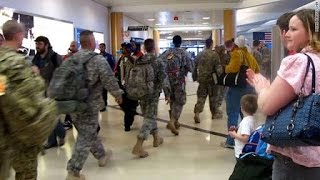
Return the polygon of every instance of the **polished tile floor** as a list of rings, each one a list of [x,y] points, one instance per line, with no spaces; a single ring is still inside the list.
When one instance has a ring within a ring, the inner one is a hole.
[[[148,180],[146,179],[159,180],[226,180],[231,173],[235,164],[234,154],[233,150],[220,147],[220,142],[225,141],[223,134],[226,134],[226,113],[222,119],[211,120],[211,114],[207,103],[204,111],[201,115],[201,124],[194,124],[193,115],[193,109],[196,102],[196,95],[197,83],[193,83],[189,78],[187,85],[187,103],[184,108],[180,121],[184,126],[180,128],[180,136],[175,136],[166,129],[166,123],[162,121],[158,121],[160,135],[164,137],[164,144],[157,148],[152,147],[152,136],[144,145],[145,149],[149,152],[149,157],[140,160],[131,154],[131,150],[136,141],[136,137],[143,118],[137,115],[131,132],[124,132],[123,127],[123,113],[118,108],[112,97],[109,98],[109,107],[107,112],[102,113],[101,128],[100,135],[106,148],[113,149],[113,157],[106,167],[98,167],[97,161],[90,155],[84,167],[83,172],[87,180]],[[65,145],[61,147],[47,150],[45,155],[39,157],[38,180],[63,180],[67,174],[66,170],[66,164],[71,155],[77,132],[73,129],[68,131]],[[159,112],[158,117],[162,120],[168,120],[168,107],[162,98],[159,104]],[[263,122],[263,118],[259,118],[259,122]],[[200,129],[200,131],[190,128],[191,127]],[[225,112],[225,104],[222,108]]]

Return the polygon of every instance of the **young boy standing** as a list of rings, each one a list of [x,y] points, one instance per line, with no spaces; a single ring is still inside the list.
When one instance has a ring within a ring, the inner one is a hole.
[[[241,108],[241,112],[243,113],[244,117],[240,123],[238,128],[237,130],[234,126],[229,128],[229,135],[233,138],[235,139],[235,148],[234,146],[235,152],[235,157],[238,159],[241,153],[244,146],[248,141],[249,137],[251,134],[255,129],[255,120],[253,116],[256,112],[258,107],[257,102],[257,96],[252,94],[247,94],[242,97],[240,102]]]

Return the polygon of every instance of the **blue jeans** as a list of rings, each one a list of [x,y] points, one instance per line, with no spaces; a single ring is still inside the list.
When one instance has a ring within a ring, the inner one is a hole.
[[[66,134],[66,132],[63,125],[60,121],[59,119],[58,123],[53,131],[50,135],[48,139],[48,144],[53,145],[58,145],[57,141],[57,137],[61,138],[59,139],[64,139]]]
[[[252,87],[248,85],[247,87],[229,87],[226,98],[226,107],[228,119],[227,124],[228,131],[230,127],[233,126],[237,127],[238,123],[238,120],[240,112],[240,100],[243,95],[253,93],[254,91]],[[232,138],[228,135],[226,142],[226,143],[230,145],[234,145],[234,139]]]

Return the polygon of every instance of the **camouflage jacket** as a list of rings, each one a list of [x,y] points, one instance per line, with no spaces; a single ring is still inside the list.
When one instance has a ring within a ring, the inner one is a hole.
[[[10,138],[9,143],[13,146],[21,146],[19,143],[32,146],[42,144],[43,142],[38,143],[36,140],[42,138],[46,139],[48,134],[42,134],[41,132],[46,133],[52,129],[56,122],[56,105],[52,99],[45,98],[45,85],[43,80],[40,76],[33,74],[31,68],[27,63],[25,57],[17,53],[14,49],[7,47],[1,47],[0,50],[0,122],[1,120],[0,127],[0,150],[5,144],[6,138]],[[36,139],[29,141],[24,139]],[[47,124],[45,125],[40,123],[42,122]],[[11,144],[17,142],[19,144]]]
[[[171,49],[167,50],[161,54],[158,58],[162,60],[162,61],[166,63],[166,68],[167,72],[171,85],[178,83],[185,83],[185,76],[186,76],[188,72],[192,72],[193,70],[193,62],[190,55],[185,49],[181,48],[169,48]],[[179,71],[178,75],[173,74],[167,70],[174,64],[174,66],[179,67]],[[170,54],[176,55],[182,58],[174,62],[169,64],[170,58],[169,59]],[[178,81],[180,82],[172,82],[172,76],[178,76]]]
[[[92,109],[90,110],[96,111],[100,110],[104,105],[102,98],[102,92],[103,88],[107,89],[109,93],[116,98],[118,98],[122,97],[122,95],[123,91],[119,88],[118,82],[113,73],[113,72],[108,63],[102,55],[96,55],[86,64],[86,68],[88,72],[88,86],[91,90],[88,100],[89,105]],[[95,52],[88,50],[83,49],[75,54],[74,53],[74,58],[85,59],[89,58],[95,54]]]
[[[206,48],[206,49],[199,53],[196,58],[195,61],[195,68],[193,73],[193,77],[196,77],[196,80],[200,83],[213,83],[212,73],[217,73],[217,75],[221,75],[223,71],[223,69],[221,65],[219,56],[215,51]]]
[[[152,62],[152,66],[154,70],[154,75],[155,79],[154,80],[154,84],[155,96],[159,96],[159,95],[162,91],[163,90],[165,94],[166,97],[170,97],[170,85],[166,71],[166,67],[164,62],[160,59],[157,59],[155,55],[151,53],[146,53],[148,54],[145,54],[141,60],[141,61],[146,62]]]
[[[257,61],[257,62],[259,65],[260,67],[262,64],[262,54],[256,49],[255,48],[252,52],[252,54],[255,58]]]

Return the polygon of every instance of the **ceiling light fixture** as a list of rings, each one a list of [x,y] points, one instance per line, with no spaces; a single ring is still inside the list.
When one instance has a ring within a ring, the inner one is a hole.
[[[201,19],[205,20],[209,20],[211,18],[209,17],[204,17]]]
[[[201,23],[204,25],[208,25],[210,23],[206,22]]]
[[[155,28],[156,30],[163,31],[184,31],[199,30],[205,31],[206,30],[220,29],[223,27],[219,26],[210,26],[212,27],[206,26],[184,26],[182,27],[163,27]]]
[[[160,23],[158,23],[154,25],[158,26],[161,26],[163,24]]]
[[[153,18],[151,18],[146,20],[150,21],[155,21],[155,19]]]

